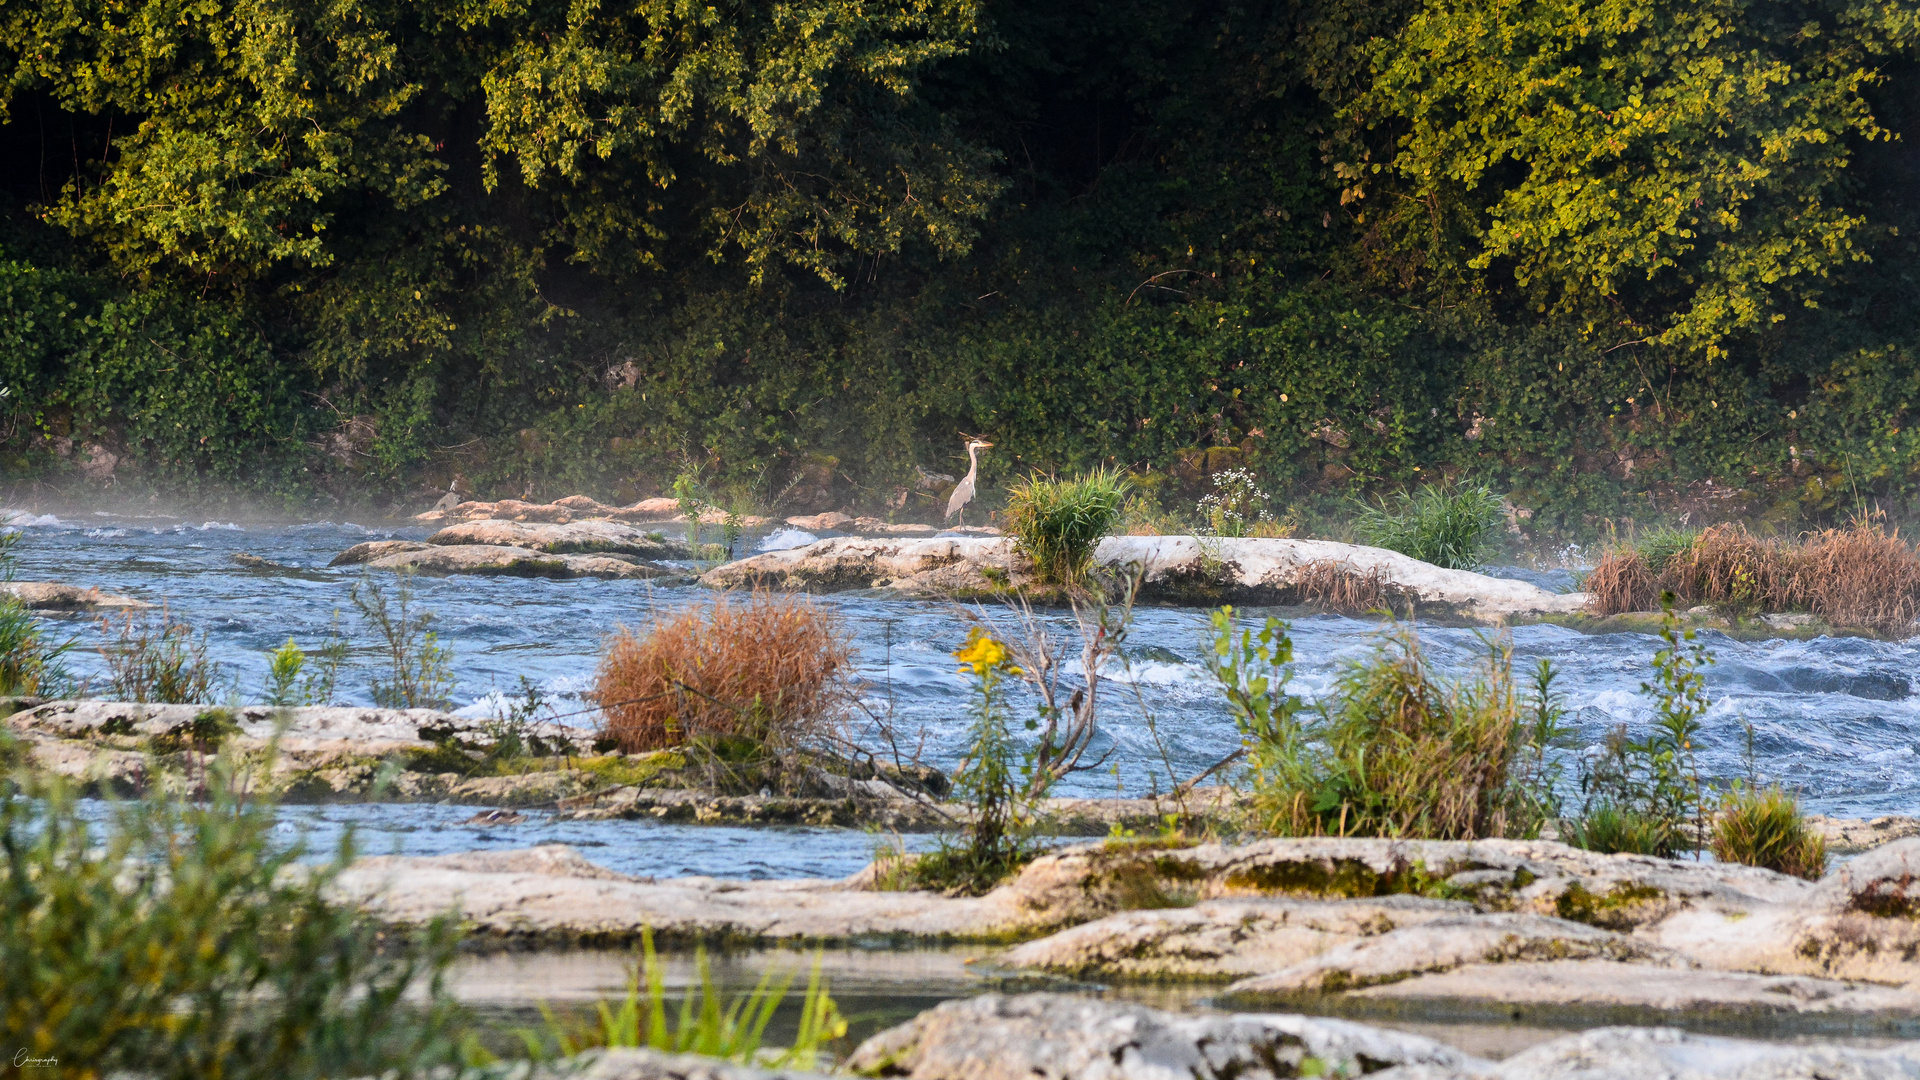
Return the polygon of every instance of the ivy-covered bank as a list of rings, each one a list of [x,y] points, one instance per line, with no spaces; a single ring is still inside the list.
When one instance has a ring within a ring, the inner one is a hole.
[[[959,474],[964,430],[990,439],[983,488],[1032,469],[1127,465],[1168,508],[1198,497],[1208,472],[1243,465],[1310,521],[1348,496],[1463,473],[1508,492],[1541,537],[1590,535],[1613,519],[1753,517],[1786,529],[1872,506],[1909,513],[1919,472],[1920,322],[1909,299],[1916,274],[1915,12],[1901,4],[1650,0],[1522,5],[1486,0],[1010,4],[989,0],[850,0],[608,8],[479,0],[428,15],[404,3],[58,2],[0,5],[5,220],[0,235],[0,423],[6,480],[79,497],[96,491],[416,503],[453,482],[481,496],[653,496],[692,472],[717,500],[797,512],[852,506],[924,515],[939,492],[917,472]]]

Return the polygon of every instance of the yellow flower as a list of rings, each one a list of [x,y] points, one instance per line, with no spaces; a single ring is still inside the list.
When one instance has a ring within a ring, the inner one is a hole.
[[[970,628],[966,644],[952,654],[966,666],[961,669],[962,673],[970,669],[975,676],[985,675],[988,670],[1003,665],[1008,657],[1008,652],[1004,645],[992,638],[978,626]]]

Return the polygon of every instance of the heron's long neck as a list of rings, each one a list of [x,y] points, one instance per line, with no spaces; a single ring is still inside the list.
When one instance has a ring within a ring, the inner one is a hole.
[[[970,468],[966,478],[969,483],[976,479],[978,463],[977,459],[978,447],[969,446]]]

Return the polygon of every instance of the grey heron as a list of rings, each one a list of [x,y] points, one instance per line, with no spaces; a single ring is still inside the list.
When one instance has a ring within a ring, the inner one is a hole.
[[[968,440],[966,447],[970,461],[970,467],[965,477],[961,479],[951,495],[944,520],[951,520],[956,514],[960,514],[960,524],[964,526],[963,508],[974,498],[978,467],[978,451],[992,447],[992,443],[980,439],[974,438]]]

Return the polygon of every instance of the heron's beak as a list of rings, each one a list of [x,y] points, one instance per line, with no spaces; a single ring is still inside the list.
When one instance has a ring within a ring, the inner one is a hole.
[[[994,443],[982,441],[980,444],[981,448],[990,448],[994,446]]]

